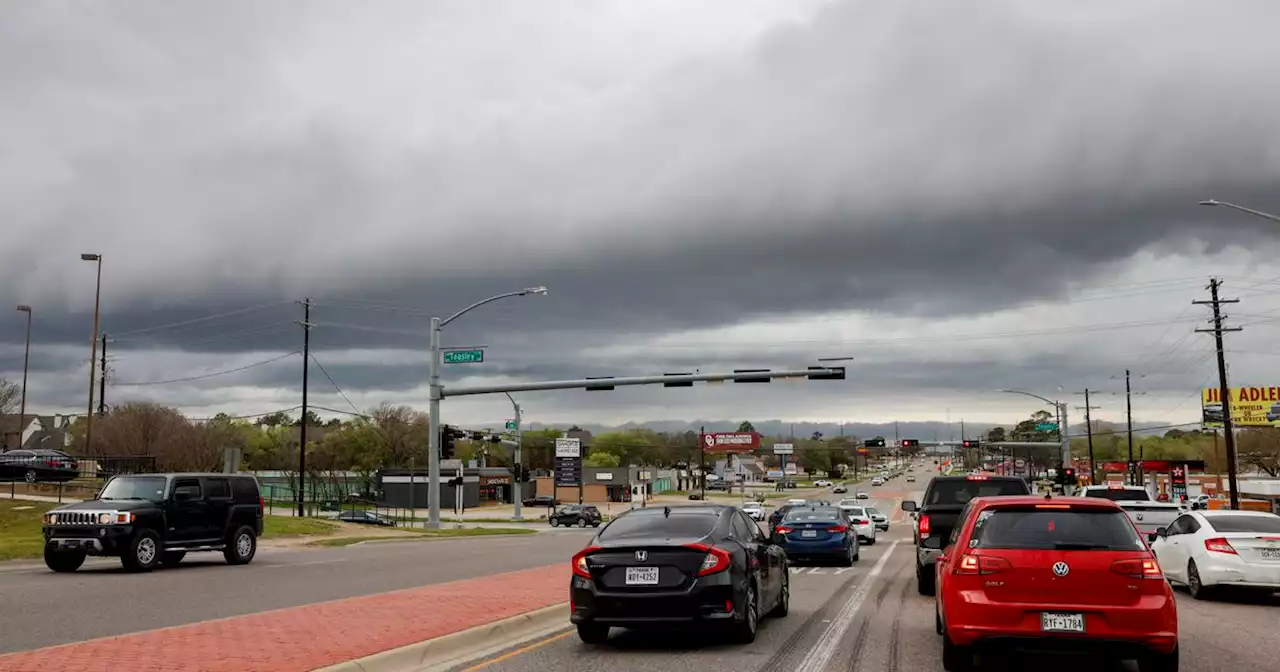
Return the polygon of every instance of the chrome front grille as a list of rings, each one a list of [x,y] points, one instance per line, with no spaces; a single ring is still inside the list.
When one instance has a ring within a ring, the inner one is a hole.
[[[62,512],[51,512],[50,515],[56,517],[53,524],[58,526],[85,525],[91,525],[98,524],[98,519],[100,514],[109,512],[97,511],[64,511]]]

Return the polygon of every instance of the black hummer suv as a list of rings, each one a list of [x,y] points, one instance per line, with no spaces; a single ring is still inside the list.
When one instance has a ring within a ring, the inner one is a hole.
[[[922,595],[933,595],[935,591],[935,564],[955,530],[955,526],[962,512],[970,501],[978,497],[1030,495],[1030,490],[1026,481],[1020,477],[1008,476],[968,475],[969,476],[935,476],[926,487],[922,502],[902,501],[902,511],[916,514],[914,537],[917,551],[916,570],[918,592]]]
[[[160,564],[177,565],[189,551],[221,551],[229,565],[247,564],[255,556],[257,539],[263,531],[263,503],[256,478],[247,475],[186,473],[117,476],[108,481],[96,499],[60,507],[45,514],[43,527],[45,564],[55,572],[75,572],[89,555],[120,557],[124,567],[131,571],[150,571]]]

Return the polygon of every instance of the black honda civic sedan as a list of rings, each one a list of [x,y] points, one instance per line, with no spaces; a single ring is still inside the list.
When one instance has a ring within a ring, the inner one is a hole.
[[[753,642],[761,616],[786,616],[789,606],[789,573],[786,553],[761,532],[758,526],[735,506],[707,505],[636,509],[620,515],[603,528],[588,545],[572,557],[571,618],[583,643],[594,644],[606,642],[612,627],[637,628],[700,625],[719,626],[738,643]]]

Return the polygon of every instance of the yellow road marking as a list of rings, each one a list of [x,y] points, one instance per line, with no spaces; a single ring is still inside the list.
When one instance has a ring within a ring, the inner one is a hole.
[[[557,641],[565,638],[574,633],[574,631],[570,630],[527,645],[523,647],[484,661],[474,666],[465,669],[463,672],[476,672],[492,665],[503,662],[538,649]]]

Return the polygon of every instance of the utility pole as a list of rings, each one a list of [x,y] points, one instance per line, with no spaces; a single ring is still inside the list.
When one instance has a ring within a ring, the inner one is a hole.
[[[304,330],[302,394],[300,430],[300,443],[298,473],[298,490],[297,515],[301,517],[305,516],[306,451],[307,439],[309,364],[309,352],[310,332],[313,326],[310,320],[310,311],[312,304],[307,297],[302,303],[304,307],[304,320],[299,323]]]
[[[1138,471],[1137,466],[1134,461],[1133,448],[1133,435],[1132,416],[1131,399],[1130,370],[1126,369],[1125,374],[1126,404],[1127,428],[1128,450],[1128,461],[1129,481],[1130,485],[1137,485],[1138,477]]]
[[[514,463],[516,467],[514,471],[512,492],[514,508],[514,521],[523,521],[522,514],[523,486],[524,468],[522,461],[522,411],[520,406],[508,392],[507,397],[513,404],[516,439],[516,444],[514,450]]]
[[[108,338],[105,332],[101,336],[101,351],[99,387],[98,412],[99,417],[105,416],[106,412],[105,395],[105,391],[107,375],[107,346]]]
[[[1213,310],[1212,329],[1197,329],[1196,332],[1213,333],[1215,338],[1219,380],[1219,390],[1223,411],[1223,423],[1228,473],[1228,486],[1230,490],[1230,509],[1239,510],[1239,494],[1237,476],[1236,452],[1231,411],[1231,400],[1223,344],[1223,332],[1242,332],[1242,327],[1225,328],[1222,321],[1227,317],[1221,314],[1221,304],[1239,303],[1239,299],[1220,299],[1219,290],[1222,283],[1218,278],[1211,278],[1208,288],[1211,293],[1211,301],[1197,300],[1191,303],[1199,305],[1211,305]]]
[[[1086,388],[1083,393],[1085,398],[1085,407],[1076,407],[1085,411],[1089,457],[1090,473],[1090,484],[1098,484],[1098,474],[1097,476],[1092,431],[1091,410],[1097,410],[1102,407],[1095,407],[1090,405],[1090,390]]]
[[[706,466],[705,459],[705,425],[700,428],[699,440],[700,456],[700,467],[699,476],[701,491],[701,498],[705,503],[706,495],[706,477],[705,470]],[[783,480],[785,483],[785,457],[783,463]]]

